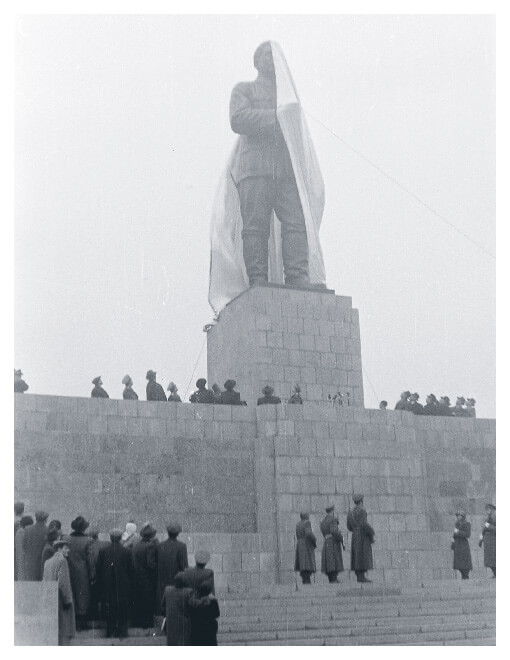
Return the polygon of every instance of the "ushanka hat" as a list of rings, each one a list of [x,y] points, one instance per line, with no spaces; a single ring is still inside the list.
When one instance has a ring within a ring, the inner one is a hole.
[[[89,526],[89,522],[82,516],[78,516],[78,517],[74,519],[71,523],[71,527],[74,531],[79,532],[84,532],[87,528]]]

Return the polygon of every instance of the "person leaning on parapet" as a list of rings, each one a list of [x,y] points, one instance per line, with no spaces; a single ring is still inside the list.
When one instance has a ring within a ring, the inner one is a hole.
[[[386,400],[382,400],[379,405],[379,409],[383,410],[387,410],[388,402]]]
[[[182,526],[178,523],[169,523],[166,528],[168,534],[168,538],[157,546],[157,556],[158,576],[157,578],[158,602],[161,602],[166,586],[172,586],[176,575],[188,568],[188,561],[187,548],[185,543],[176,539],[182,530]]]
[[[465,416],[468,417],[476,418],[476,410],[475,408],[476,402],[474,398],[468,398],[466,402]]]
[[[404,391],[400,396],[400,400],[396,403],[395,408],[395,410],[409,410],[409,400],[412,394],[408,391]]]
[[[207,379],[201,378],[196,381],[197,390],[189,396],[189,401],[193,403],[203,403],[210,404],[215,403],[214,395],[212,391],[206,388]]]
[[[448,396],[442,396],[439,401],[436,414],[440,416],[451,416],[452,412],[452,409],[450,405],[450,400]]]
[[[419,403],[419,394],[416,392],[411,394],[407,410],[408,410],[414,414],[420,415],[424,415],[423,409],[424,409],[423,405]]]
[[[138,400],[138,394],[134,391],[133,386],[133,380],[129,375],[125,375],[122,380],[122,384],[126,385],[123,391],[123,399],[128,400]]]
[[[23,547],[25,559],[25,580],[32,581],[40,581],[42,578],[41,565],[41,559],[42,551],[46,542],[47,529],[46,522],[49,514],[43,511],[37,511],[35,514],[36,524],[26,528],[23,540]]]
[[[228,379],[224,384],[225,391],[221,392],[219,403],[227,405],[242,405],[245,403],[241,401],[240,393],[235,391],[236,381],[232,379]]]
[[[471,553],[468,539],[471,537],[471,524],[466,519],[466,514],[464,510],[460,509],[455,513],[456,520],[452,538],[451,547],[454,553],[453,558],[453,569],[459,571],[463,580],[469,579],[469,573],[472,569],[472,564]]]
[[[70,639],[75,636],[75,618],[73,594],[71,586],[70,575],[67,558],[69,555],[69,537],[65,536],[55,541],[54,546],[55,554],[47,560],[44,566],[43,581],[57,581],[58,585],[58,635],[59,645],[70,645]]]
[[[354,508],[348,513],[347,520],[347,529],[352,532],[351,543],[351,570],[354,570],[358,582],[363,583],[368,583],[372,581],[367,579],[365,574],[367,570],[373,569],[373,562],[372,545],[375,539],[375,534],[373,528],[367,523],[367,514],[363,507],[363,502],[364,498],[363,494],[353,495]]]
[[[160,384],[156,382],[156,372],[152,370],[148,370],[146,374],[146,378],[148,382],[146,386],[146,395],[147,401],[167,401],[167,399],[163,388]]]
[[[23,374],[20,369],[14,369],[14,393],[23,393],[30,388],[27,383],[22,379]]]
[[[438,403],[437,399],[435,395],[431,393],[426,398],[426,403],[423,409],[423,415],[437,415]]]
[[[181,398],[178,393],[178,389],[174,382],[170,382],[167,389],[170,393],[168,396],[168,402],[182,402]]]
[[[212,585],[212,593],[215,593],[214,580],[214,570],[205,568],[210,559],[210,554],[208,551],[200,550],[195,553],[195,559],[196,567],[188,568],[183,571],[183,578],[184,586],[192,588],[196,594],[199,585],[205,582],[210,581]]]
[[[337,574],[344,570],[342,554],[342,547],[345,551],[343,536],[339,529],[339,520],[333,515],[334,505],[330,505],[325,508],[326,514],[325,518],[320,522],[320,528],[324,538],[321,559],[321,572],[327,575],[329,583],[338,583]]]
[[[303,402],[301,395],[301,389],[299,385],[300,384],[296,384],[294,388],[293,394],[291,396],[288,401],[289,404],[302,404]]]
[[[304,512],[300,514],[300,520],[296,526],[296,537],[297,541],[296,546],[294,571],[299,572],[302,579],[302,584],[311,584],[311,575],[316,572],[315,551],[317,544],[316,538],[312,530],[308,512]]]
[[[485,509],[487,516],[482,529],[479,542],[480,548],[483,543],[484,552],[484,566],[491,568],[493,574],[492,577],[496,579],[496,508],[493,504],[487,503]]]
[[[101,377],[97,375],[92,381],[94,387],[91,392],[91,398],[109,398],[108,394],[102,387],[103,383]]]
[[[258,398],[257,405],[276,404],[281,404],[281,399],[274,395],[274,390],[271,386],[267,385],[262,389],[263,397]]]

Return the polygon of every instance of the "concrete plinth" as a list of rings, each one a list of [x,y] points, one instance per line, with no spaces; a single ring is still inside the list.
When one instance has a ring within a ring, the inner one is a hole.
[[[249,405],[255,404],[265,384],[273,385],[276,395],[285,400],[289,398],[296,383],[301,385],[303,399],[309,401],[327,401],[329,395],[340,391],[352,407],[364,407],[363,392],[360,331],[358,310],[352,308],[351,297],[336,296],[333,292],[321,292],[301,290],[274,285],[249,289],[228,304],[221,313],[218,322],[208,333],[208,377],[209,387],[216,381],[221,387],[228,378],[237,380],[237,388]]]

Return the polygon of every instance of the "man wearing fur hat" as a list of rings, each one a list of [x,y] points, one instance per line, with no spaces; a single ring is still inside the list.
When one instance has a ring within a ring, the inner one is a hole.
[[[109,398],[109,396],[102,386],[103,382],[100,376],[96,376],[92,381],[94,387],[91,392],[91,398]]]
[[[52,557],[45,562],[43,576],[43,581],[56,581],[58,584],[58,635],[59,645],[70,645],[70,641],[75,635],[75,617],[73,597],[67,558],[69,554],[69,537],[63,536],[54,542],[53,547],[55,551]]]
[[[343,536],[339,529],[339,522],[334,513],[334,505],[330,505],[325,508],[326,514],[325,518],[320,522],[320,528],[324,538],[321,559],[321,572],[327,575],[329,583],[338,583],[338,573],[344,570],[342,554],[342,546],[345,550]]]
[[[351,569],[355,572],[358,582],[363,583],[368,583],[372,581],[367,579],[365,574],[367,570],[373,569],[373,564],[372,545],[374,541],[375,534],[373,528],[367,523],[367,514],[363,507],[363,494],[353,494],[354,508],[348,513],[347,520],[347,529],[352,532],[351,543]]]
[[[193,589],[196,592],[200,584],[209,581],[212,583],[212,593],[215,593],[214,588],[214,570],[205,568],[210,559],[210,554],[208,551],[200,550],[195,553],[195,559],[196,567],[188,568],[183,571],[183,579],[184,587],[188,587]]]
[[[167,401],[167,399],[163,388],[160,384],[156,382],[156,373],[152,370],[148,370],[146,374],[146,378],[148,382],[146,386],[146,393],[147,401]]]
[[[123,399],[128,400],[138,400],[138,394],[134,391],[133,386],[133,380],[129,375],[125,375],[122,380],[122,384],[126,385],[123,391]]]
[[[186,544],[176,539],[183,529],[179,523],[169,523],[167,527],[168,538],[157,546],[158,584],[158,604],[163,597],[164,591],[167,586],[172,586],[176,574],[185,570],[188,566],[188,557]]]

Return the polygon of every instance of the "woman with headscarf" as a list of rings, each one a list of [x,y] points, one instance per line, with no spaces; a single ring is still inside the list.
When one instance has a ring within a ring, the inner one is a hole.
[[[454,553],[453,558],[453,569],[459,571],[463,580],[469,579],[469,573],[472,569],[472,562],[470,548],[468,540],[471,534],[471,524],[466,519],[466,513],[462,510],[458,510],[455,515],[457,519],[455,523],[451,547]]]
[[[125,530],[122,535],[121,540],[122,546],[130,549],[140,540],[140,536],[137,532],[137,525],[133,522],[129,521],[126,525]]]
[[[91,587],[91,583],[95,578],[95,571],[94,560],[92,552],[92,539],[85,533],[89,525],[88,521],[83,516],[79,516],[70,523],[73,531],[69,537],[69,554],[68,561],[75,608],[76,624],[77,630],[83,630],[87,629],[87,625],[86,621],[90,603]]]
[[[20,581],[26,580],[24,542],[25,528],[31,526],[34,522],[32,516],[23,516],[20,521],[20,525],[15,535],[14,543],[15,545],[15,580]]]
[[[133,626],[143,628],[149,628],[153,626],[153,620],[156,598],[157,568],[157,547],[156,530],[151,523],[146,523],[140,530],[141,539],[133,547],[133,557],[135,581],[135,588],[133,622]]]

